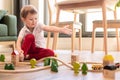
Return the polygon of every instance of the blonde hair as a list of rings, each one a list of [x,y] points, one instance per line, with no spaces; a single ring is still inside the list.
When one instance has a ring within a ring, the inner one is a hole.
[[[32,5],[25,5],[21,10],[20,14],[21,18],[26,18],[26,17],[29,13],[32,14],[37,14],[38,12],[36,8]]]

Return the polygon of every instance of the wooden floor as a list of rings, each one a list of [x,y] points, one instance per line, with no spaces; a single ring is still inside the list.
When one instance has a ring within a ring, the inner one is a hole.
[[[51,72],[50,69],[43,70],[29,73],[14,73],[16,74],[12,73],[0,73],[0,80],[110,80],[112,79],[105,79],[103,76],[102,72],[87,72],[89,73],[85,76],[81,74],[81,72],[77,75],[74,74],[73,70],[72,70],[65,66],[59,66],[59,72],[57,73]],[[91,54],[90,51],[84,51],[78,52],[80,51],[75,51],[75,54],[79,54],[80,60],[80,61],[87,62],[91,62],[89,61],[96,62],[102,62],[103,56],[104,56],[104,52],[100,51],[96,51],[95,53]],[[64,61],[66,62],[70,62],[71,60],[71,52],[66,50],[62,51],[60,50],[56,50],[58,51],[54,51],[58,54],[58,58],[59,58]],[[112,54],[115,60],[115,62],[120,62],[120,52],[109,52],[109,54]],[[112,80],[119,80],[120,80],[120,72],[118,71],[117,70],[115,77],[116,78]]]

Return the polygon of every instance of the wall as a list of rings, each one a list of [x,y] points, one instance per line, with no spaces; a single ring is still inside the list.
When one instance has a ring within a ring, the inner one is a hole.
[[[3,9],[8,10],[8,13],[12,13],[13,11],[12,12],[13,7],[13,3],[12,5],[13,0],[0,0],[0,9]],[[39,6],[39,0],[34,0],[30,0],[30,4],[31,4],[38,8]],[[40,0],[41,1],[41,5],[42,4],[44,0]]]
[[[12,14],[12,0],[0,0],[0,9],[4,9],[8,11],[9,14]]]
[[[38,10],[39,16],[39,21],[42,23],[44,23],[44,0],[30,0],[30,4],[35,6]]]
[[[30,4],[34,5],[37,9],[39,5],[39,0],[30,0]],[[42,0],[40,0],[40,1],[41,1]]]
[[[71,38],[58,38],[58,42],[57,47],[58,50],[70,50],[71,48]],[[87,37],[88,38],[82,38],[82,49],[83,51],[86,50],[90,51],[91,49],[91,47],[92,39]],[[107,47],[108,45],[108,51],[117,51],[117,43],[116,38],[108,38],[108,42]],[[103,38],[95,38],[95,50],[98,51],[103,51]],[[78,38],[74,41],[76,42],[75,44],[75,48],[77,51],[78,47]],[[50,41],[50,45],[49,48],[52,48],[53,39],[51,37]]]

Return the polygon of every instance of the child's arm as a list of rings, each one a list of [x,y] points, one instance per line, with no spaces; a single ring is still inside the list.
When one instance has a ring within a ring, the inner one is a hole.
[[[22,38],[19,38],[18,36],[17,42],[17,46],[16,44],[17,48],[17,49],[19,53],[19,60],[22,61],[24,60],[24,53],[23,55],[24,52],[21,48],[21,46]]]
[[[43,30],[50,32],[57,32],[66,34],[71,35],[72,34],[72,30],[68,28],[70,26],[68,25],[67,25],[63,27],[50,26],[45,26],[44,25]]]

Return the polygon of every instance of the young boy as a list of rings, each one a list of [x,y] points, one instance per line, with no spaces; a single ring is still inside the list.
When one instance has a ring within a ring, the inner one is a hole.
[[[25,59],[29,59],[34,58],[38,60],[39,59],[44,58],[42,57],[54,56],[54,52],[53,51],[49,49],[45,49],[45,45],[44,32],[42,31],[58,32],[66,34],[71,35],[72,31],[73,30],[66,28],[69,27],[68,25],[63,28],[52,26],[45,25],[38,22],[38,14],[37,10],[34,6],[30,5],[28,5],[24,6],[21,10],[21,19],[25,25],[24,26],[21,30],[18,36],[17,43],[17,49],[19,53],[20,62],[21,61],[23,61]]]

